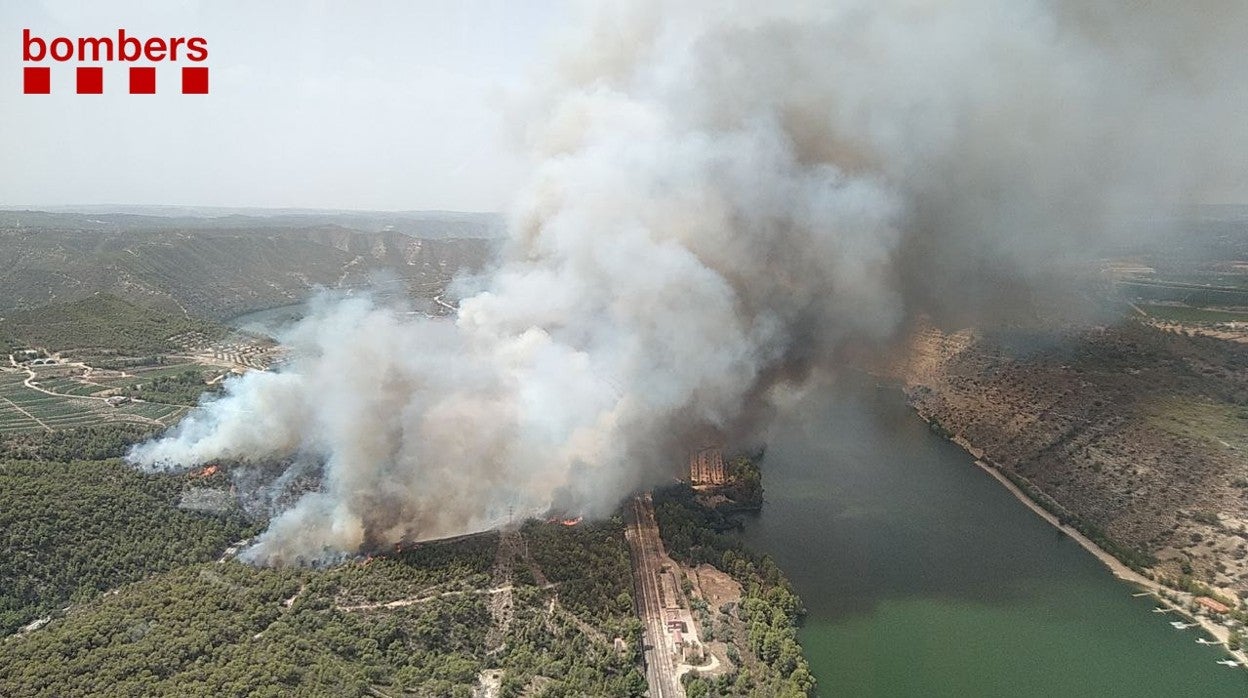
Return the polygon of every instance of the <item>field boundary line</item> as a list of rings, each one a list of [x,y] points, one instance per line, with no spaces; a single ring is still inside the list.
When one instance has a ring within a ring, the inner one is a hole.
[[[0,395],[0,399],[2,399],[14,408],[37,423],[49,432],[54,432],[53,428],[49,426],[37,417],[12,401],[7,397]]]

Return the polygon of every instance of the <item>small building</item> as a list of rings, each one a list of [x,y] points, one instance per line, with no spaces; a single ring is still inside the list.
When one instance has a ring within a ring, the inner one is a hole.
[[[1230,612],[1231,608],[1224,604],[1212,598],[1204,596],[1194,598],[1194,600],[1197,604],[1213,613],[1220,614],[1225,614]]]

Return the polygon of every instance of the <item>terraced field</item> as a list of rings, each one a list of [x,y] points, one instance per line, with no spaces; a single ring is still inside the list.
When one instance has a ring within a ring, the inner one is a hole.
[[[85,396],[107,389],[103,386],[87,384],[68,377],[57,377],[46,379],[37,379],[37,385],[45,390],[56,393]]]
[[[179,417],[191,408],[183,406],[148,402],[132,402],[116,408],[111,408],[116,414],[133,415],[170,424],[173,418]]]
[[[174,376],[190,370],[204,370],[203,365],[188,362],[183,363],[163,365],[149,368],[138,368],[126,369],[130,375],[104,378],[93,378],[92,382],[104,387],[95,387],[96,391],[112,388],[130,388],[134,386],[159,377]],[[53,392],[71,392],[67,390],[57,389]]]
[[[0,371],[0,433],[35,430],[51,430],[89,425],[109,421],[170,424],[187,411],[185,407],[155,403],[130,403],[115,408],[100,400],[77,396],[103,389],[98,386],[85,385],[68,377],[57,377],[40,380],[37,385],[44,390],[66,394],[52,395],[24,386],[25,373],[17,371]]]
[[[71,382],[63,388],[47,388],[53,392],[63,393],[72,395],[83,396],[89,396],[107,389],[107,386],[103,385],[85,383]]]
[[[7,396],[15,379],[16,385],[21,389],[22,374],[14,373],[0,373],[0,433],[14,431],[43,428],[17,405],[9,400]]]
[[[170,364],[148,369],[138,369],[131,371],[139,380],[150,379],[158,377],[176,375],[184,372],[188,370],[200,370],[204,367],[191,361],[186,363]]]
[[[21,431],[35,429],[45,429],[49,428],[36,419],[33,414],[25,406],[27,394],[33,392],[23,386],[24,374],[15,372],[0,373],[0,432]]]

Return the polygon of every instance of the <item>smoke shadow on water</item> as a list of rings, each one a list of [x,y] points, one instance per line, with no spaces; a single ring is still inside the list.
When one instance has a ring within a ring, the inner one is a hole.
[[[1006,602],[1026,596],[1034,583],[1057,583],[1068,574],[1054,568],[1068,558],[1057,547],[1019,544],[1013,532],[1020,531],[1064,542],[1066,536],[1042,523],[975,467],[962,449],[934,435],[904,402],[897,386],[850,374],[828,393],[813,393],[777,422],[769,437],[765,464],[766,510],[747,525],[746,538],[767,548],[793,579],[818,575],[823,592],[805,602],[816,614],[834,617],[869,612],[884,599],[920,595],[983,602]],[[774,533],[800,531],[792,548],[771,549]]]
[[[767,502],[762,512],[746,521],[743,538],[754,549],[771,555],[786,573],[809,611],[801,638],[823,695],[886,696],[1054,696],[1246,695],[1248,673],[1214,665],[1223,653],[1194,643],[1195,632],[1178,632],[1150,612],[1151,599],[1130,597],[1135,589],[1115,579],[1096,559],[1036,515],[979,468],[968,454],[936,434],[906,405],[898,386],[860,375],[844,375],[835,386],[813,392],[782,414],[771,429],[763,468]]]

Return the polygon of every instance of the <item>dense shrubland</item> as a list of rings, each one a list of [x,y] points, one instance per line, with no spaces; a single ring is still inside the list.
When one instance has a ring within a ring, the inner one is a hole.
[[[0,461],[9,460],[62,461],[81,460],[102,460],[122,457],[130,445],[146,439],[154,433],[154,426],[129,423],[109,423],[52,431],[37,431],[8,433],[0,437]]]
[[[220,392],[222,388],[220,383],[210,386],[206,384],[204,370],[189,369],[173,375],[158,376],[141,381],[126,392],[129,397],[152,402],[193,406],[198,404],[200,398],[203,394]]]
[[[0,349],[5,353],[28,347],[43,347],[54,351],[89,348],[104,348],[131,356],[172,352],[179,348],[169,338],[188,332],[194,332],[207,337],[223,336],[228,331],[223,326],[176,312],[144,306],[106,294],[101,294],[73,302],[51,304],[29,310],[20,310],[9,313],[0,322]]]
[[[0,547],[6,554],[0,557],[0,632],[7,633],[72,601],[85,601],[96,594],[171,568],[213,558],[232,542],[251,533],[252,527],[239,512],[212,515],[182,511],[176,505],[187,483],[184,477],[138,473],[114,459],[62,462],[8,460],[0,462]]]
[[[503,695],[630,697],[644,695],[646,682],[639,668],[640,624],[633,617],[627,550],[619,521],[573,528],[533,522],[524,527],[528,552],[556,587],[544,588],[517,576],[512,617],[500,647],[486,646],[491,627],[491,570],[498,547],[498,534],[488,533],[447,542],[423,544],[380,557],[352,561],[328,568],[260,569],[233,562],[185,565],[127,585],[112,577],[117,593],[94,595],[45,627],[0,643],[0,696],[255,695],[357,696],[370,695],[471,696],[482,670],[501,669]],[[84,573],[91,565],[48,561],[80,583],[96,578]],[[38,464],[54,476],[88,464]],[[68,536],[80,528],[58,518],[57,535]],[[118,501],[140,502],[136,492],[117,492]],[[626,639],[627,651],[618,652],[611,641],[617,636]],[[194,538],[175,521],[173,537]],[[166,551],[154,544],[147,554],[158,560]],[[187,558],[201,557],[206,550],[192,549]],[[25,570],[5,574],[33,579]]]

